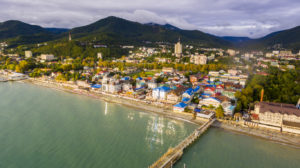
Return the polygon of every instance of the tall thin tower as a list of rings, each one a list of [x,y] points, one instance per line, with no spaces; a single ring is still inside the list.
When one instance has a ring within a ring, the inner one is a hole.
[[[70,33],[69,31],[69,41],[72,41],[71,31]]]

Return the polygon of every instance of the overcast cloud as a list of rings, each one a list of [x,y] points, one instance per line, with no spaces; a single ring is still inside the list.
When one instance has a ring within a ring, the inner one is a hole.
[[[221,36],[248,36],[254,38],[260,37],[275,31],[291,28],[300,25],[300,0],[0,0],[0,21],[13,20],[20,20],[32,24],[36,24],[45,27],[54,27],[71,28],[88,24],[111,15],[143,23],[155,22],[161,24],[168,23],[183,29],[197,29],[209,33]]]

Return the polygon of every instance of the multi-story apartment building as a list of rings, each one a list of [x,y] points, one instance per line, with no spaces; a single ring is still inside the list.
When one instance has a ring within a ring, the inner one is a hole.
[[[292,104],[276,103],[264,102],[260,102],[255,105],[255,109],[252,113],[253,119],[262,124],[266,125],[280,128],[283,131],[287,132],[298,133],[300,134],[300,109],[296,106]]]

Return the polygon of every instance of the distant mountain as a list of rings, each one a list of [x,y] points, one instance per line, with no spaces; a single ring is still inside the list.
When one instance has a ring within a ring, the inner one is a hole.
[[[220,47],[229,46],[230,43],[216,36],[210,35],[197,30],[190,31],[188,30],[182,30],[174,26],[168,24],[164,25],[154,24],[142,24],[111,16],[93,23],[86,26],[75,28],[70,30],[73,39],[92,40],[110,44],[136,44],[140,43],[144,41],[157,42],[169,42],[173,43],[178,41],[179,36],[183,42],[194,43],[200,44],[204,46],[213,47]]]
[[[227,36],[223,36],[222,38],[227,41],[234,43],[237,43],[246,42],[251,40],[253,40],[248,37],[241,37]]]
[[[28,24],[23,22],[14,20],[9,20],[11,21],[8,21],[0,23],[0,40],[5,39],[12,38],[24,35],[32,35],[42,33],[47,33],[47,31],[43,28],[39,26],[33,25]]]
[[[181,29],[172,25],[168,24],[162,25],[155,23],[148,23],[144,25],[146,25],[156,27],[163,27],[170,30],[181,30]]]
[[[48,41],[56,39],[60,37],[59,34],[63,33],[68,31],[68,29],[53,28],[44,28],[40,26],[35,25],[31,25],[23,22],[14,20],[4,22],[0,23],[0,41],[8,41],[9,45],[13,47],[18,45],[25,44],[31,44]]]
[[[71,29],[61,28],[45,28],[46,31],[47,29],[47,31],[55,34],[59,34],[64,33],[69,31]]]
[[[251,39],[247,37],[233,37],[229,36],[223,37],[219,37],[196,30],[183,30],[174,26],[169,24],[161,25],[153,23],[143,24],[111,16],[85,26],[74,28],[70,30],[61,28],[44,28],[40,26],[28,24],[20,21],[12,20],[0,23],[0,41],[8,41],[10,45],[15,46],[22,44],[31,44],[55,40],[66,40],[69,32],[72,34],[72,39],[83,41],[100,43],[105,44],[140,44],[144,42],[163,42],[176,43],[180,37],[183,43],[199,45],[205,47],[219,47],[224,48],[231,47],[247,49],[262,49],[271,48],[275,46],[279,46],[296,50],[300,50],[300,26],[287,30],[272,33],[262,38],[256,39]]]
[[[266,47],[271,47],[278,44],[285,48],[293,49],[298,50],[300,49],[300,26],[290,29],[276,32],[270,34],[262,38],[255,40],[255,42],[259,44],[263,44]]]
[[[283,48],[295,50],[295,51],[300,50],[300,26],[294,28],[286,30],[275,32],[272,33],[261,38],[248,40],[239,42],[240,43],[235,43],[235,45],[244,49],[270,49],[278,49]]]

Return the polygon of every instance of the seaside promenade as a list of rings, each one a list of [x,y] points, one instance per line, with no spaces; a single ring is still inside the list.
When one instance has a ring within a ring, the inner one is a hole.
[[[215,121],[217,119],[213,119],[208,121],[198,128],[190,135],[176,146],[177,147],[171,148],[154,163],[150,166],[148,167],[151,168],[171,168],[176,161],[180,159],[182,157],[184,149],[185,149],[199,138]]]

